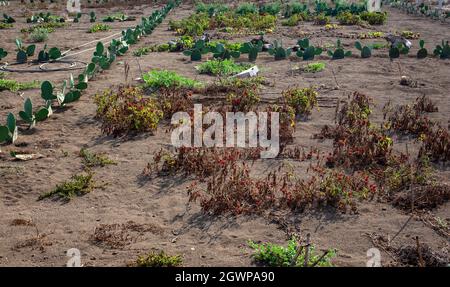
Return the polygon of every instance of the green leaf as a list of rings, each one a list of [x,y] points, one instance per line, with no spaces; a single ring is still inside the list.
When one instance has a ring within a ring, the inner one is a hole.
[[[362,46],[360,42],[358,41],[356,42],[355,43],[355,48],[361,51],[362,51]]]
[[[61,57],[61,52],[58,48],[54,47],[50,49],[48,53],[49,54],[49,58],[53,60],[55,60]]]
[[[74,87],[79,90],[83,90],[87,89],[88,85],[86,82],[80,82]]]
[[[428,52],[425,48],[421,48],[417,53],[417,58],[419,59],[423,59],[427,57],[428,53]]]
[[[7,125],[6,125],[11,133],[13,133],[13,132],[16,128],[16,120],[15,116],[11,113],[9,113],[7,117]]]
[[[22,111],[19,112],[19,117],[26,122],[30,124],[32,124],[33,120],[31,115],[31,118],[26,112]]]
[[[0,142],[2,142],[9,141],[10,139],[9,133],[9,129],[5,126],[0,126]]]
[[[424,42],[425,44],[424,40],[420,40],[419,42],[420,48],[423,48],[424,46]]]
[[[191,56],[191,61],[200,61],[202,57],[201,54],[201,52],[200,51],[196,49],[197,50],[193,50]]]
[[[49,113],[48,109],[44,108],[41,109],[35,114],[35,118],[37,122],[42,121],[46,119],[48,117]]]
[[[36,46],[34,44],[29,46],[28,46],[26,50],[27,57],[28,56],[33,56],[35,51]]]
[[[17,62],[22,63],[26,62],[27,60],[27,55],[25,51],[21,50],[19,50],[17,54],[17,59],[16,57]]]
[[[30,98],[28,98],[25,100],[24,107],[24,112],[30,117],[31,117],[33,112],[32,111],[32,103]]]

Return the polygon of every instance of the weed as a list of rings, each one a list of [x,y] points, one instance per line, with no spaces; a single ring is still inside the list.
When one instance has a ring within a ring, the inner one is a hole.
[[[88,33],[93,33],[109,31],[111,28],[112,27],[106,24],[97,23],[90,27],[90,30],[89,28]]]
[[[40,87],[40,83],[38,81],[24,82],[18,82],[14,80],[12,80],[4,79],[0,78],[0,91],[7,90],[14,92],[38,88]]]
[[[296,116],[305,116],[310,115],[313,108],[318,105],[317,99],[318,93],[312,88],[292,88],[282,92],[282,96],[284,101],[288,106],[292,107],[295,111]]]
[[[236,14],[243,15],[254,14],[258,13],[258,9],[254,3],[245,2],[240,4],[239,5],[235,10]]]
[[[158,252],[160,253],[152,252],[143,256],[139,256],[135,264],[139,267],[177,267],[182,265],[182,257],[179,255],[172,256],[168,255],[163,251]]]
[[[164,70],[153,70],[143,75],[143,79],[145,82],[145,86],[152,89],[157,89],[165,87],[166,88],[198,88],[202,86],[200,82],[184,77],[180,75],[175,72]]]
[[[313,62],[315,63],[310,63],[306,65],[303,69],[304,72],[311,73],[316,73],[321,71],[325,69],[326,66],[325,63],[319,62]]]
[[[64,23],[55,22],[52,22],[48,23],[42,23],[26,28],[21,29],[21,32],[24,33],[31,33],[35,31],[36,30],[42,29],[46,29],[48,33],[50,33],[54,32],[56,28],[61,28],[66,26],[66,24]]]
[[[48,31],[46,28],[38,28],[40,29],[36,29],[32,32],[31,32],[29,36],[30,40],[34,43],[39,42],[43,42],[47,40],[49,32]]]
[[[317,15],[314,17],[314,24],[317,25],[326,25],[330,23],[330,17],[325,15],[326,14],[322,13]]]
[[[39,196],[39,201],[56,195],[60,198],[67,201],[71,200],[75,196],[81,196],[86,194],[90,192],[95,188],[93,178],[93,174],[89,172],[90,173],[84,174],[77,174],[73,176],[70,180],[63,183],[59,185],[57,185],[55,189],[49,192],[43,194]]]
[[[336,251],[331,249],[326,251],[324,256],[318,255],[313,244],[305,248],[299,247],[297,245],[297,240],[293,238],[288,241],[287,247],[271,243],[264,243],[258,244],[250,240],[248,243],[249,247],[254,250],[252,257],[256,262],[265,266],[274,267],[300,267],[304,266],[311,267],[315,266],[320,267],[329,267],[333,266],[330,260],[336,256]],[[307,248],[309,252],[307,256]],[[308,260],[308,262],[304,261]]]
[[[89,151],[84,148],[82,148],[79,153],[80,157],[82,157],[83,161],[83,164],[87,167],[99,167],[97,166],[103,167],[107,165],[114,165],[118,164],[114,161],[110,159],[105,155],[101,154],[93,153]]]
[[[201,74],[217,75],[224,76],[237,74],[248,69],[253,65],[249,64],[237,64],[231,59],[219,60],[221,59],[215,59],[213,60],[209,60],[197,66],[196,68],[199,72]]]
[[[133,131],[142,132],[149,131],[154,132],[157,128],[158,123],[163,117],[163,112],[159,107],[155,99],[144,98],[142,90],[136,87],[121,87],[115,92],[107,90],[102,93],[95,96],[95,102],[97,105],[97,116],[102,122],[102,131],[109,135],[119,135]]]
[[[341,12],[337,17],[337,19],[341,25],[356,25],[360,24],[361,20],[361,18],[357,15],[355,15],[348,11],[344,11],[346,12]]]
[[[371,25],[384,25],[387,20],[387,12],[371,12],[365,11],[360,14],[360,18],[365,21],[369,23]]]
[[[3,29],[8,29],[13,27],[13,24],[5,23],[0,22],[0,30]]]

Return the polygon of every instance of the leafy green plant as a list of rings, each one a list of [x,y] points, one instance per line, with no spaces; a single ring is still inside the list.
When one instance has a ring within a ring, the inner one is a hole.
[[[4,23],[0,22],[0,30],[4,29],[8,29],[13,27],[13,24]]]
[[[17,62],[22,63],[26,62],[29,56],[33,56],[35,51],[36,46],[34,44],[29,46],[24,46],[22,40],[20,39],[16,39],[15,41],[17,49],[17,58],[16,56]]]
[[[442,59],[449,59],[450,57],[450,48],[449,43],[447,40],[444,44],[444,40],[442,40],[442,44],[441,45],[437,45],[433,52],[435,56],[439,56]]]
[[[7,51],[2,48],[0,48],[0,61],[8,55]]]
[[[9,113],[7,116],[6,126],[0,126],[0,144],[1,142],[5,142],[14,143],[15,142],[18,136],[18,132],[16,123],[16,119],[14,115],[15,114]]]
[[[356,25],[360,24],[361,20],[361,18],[357,15],[355,15],[348,11],[344,11],[346,12],[341,12],[337,17],[337,19],[341,25]]]
[[[293,16],[294,15],[304,13],[309,14],[308,6],[306,3],[302,3],[294,1],[292,1],[284,6],[283,12],[284,18],[288,18]]]
[[[299,46],[299,48],[296,54],[298,58],[299,57],[303,58],[303,60],[313,60],[315,56],[321,55],[320,54],[324,51],[320,48],[317,48],[313,46],[311,46],[308,38],[304,38],[304,39],[298,41],[297,43]]]
[[[137,87],[121,87],[116,91],[107,90],[95,96],[95,102],[97,105],[97,118],[102,121],[102,130],[105,134],[117,136],[131,132],[154,132],[157,128],[158,123],[163,117],[163,113],[155,99],[145,98],[142,89]]]
[[[176,32],[178,35],[201,36],[204,32],[206,30],[210,28],[210,24],[211,20],[207,13],[199,13],[197,14],[193,14],[186,18],[177,21],[173,20],[169,21],[169,29]]]
[[[275,60],[281,60],[285,59],[289,57],[292,51],[292,48],[285,49],[282,44],[282,41],[278,42],[279,41],[275,40],[271,49],[267,50],[270,55],[274,56]]]
[[[29,124],[30,129],[34,127],[37,122],[44,121],[48,116],[49,112],[47,108],[43,108],[39,109],[35,114],[33,111],[33,106],[30,98],[27,98],[24,103],[24,110],[19,112],[19,115],[22,120]]]
[[[146,87],[153,89],[166,88],[197,88],[203,86],[200,82],[184,77],[174,72],[166,70],[153,70],[143,75],[143,79]]]
[[[424,40],[420,40],[419,43],[420,48],[417,53],[417,58],[420,59],[426,58],[428,56],[428,52],[426,48],[424,48],[425,41]]]
[[[282,95],[283,99],[286,104],[294,109],[297,116],[305,116],[310,115],[313,108],[318,105],[317,99],[318,95],[317,91],[312,88],[292,88],[287,90],[283,91]]]
[[[301,247],[297,246],[297,241],[294,237],[288,241],[287,247],[271,243],[264,243],[258,244],[250,240],[247,245],[255,251],[252,256],[255,261],[260,264],[271,267],[287,267],[291,266],[296,267],[300,267],[304,266],[311,267],[317,266],[318,267],[329,267],[333,266],[330,260],[336,256],[336,251],[331,249],[326,251],[321,257],[315,250],[314,244],[306,247]]]
[[[231,57],[235,58],[239,58],[240,56],[240,52],[227,49],[222,43],[217,43],[217,44],[214,48],[210,48],[210,50],[213,54],[214,58],[222,59],[222,60],[226,59],[230,59]]]
[[[51,22],[47,23],[40,23],[36,25],[33,25],[33,26],[21,29],[21,32],[24,33],[31,33],[36,30],[39,29],[47,29],[48,33],[51,33],[55,31],[55,29],[65,27],[66,25],[65,23],[55,22]]]
[[[259,13],[262,14],[268,14],[276,16],[276,15],[280,13],[281,9],[281,3],[279,2],[274,2],[272,3],[268,3],[264,4],[259,7]]]
[[[79,156],[83,159],[83,163],[85,166],[89,168],[94,167],[103,167],[107,165],[116,165],[117,163],[109,158],[105,155],[91,152],[88,150],[84,148],[82,148],[79,153]]]
[[[31,89],[38,88],[40,84],[38,81],[24,82],[19,82],[15,80],[4,79],[0,79],[0,91],[7,90],[14,92]]]
[[[371,57],[371,53],[372,47],[368,46],[362,46],[362,44],[358,41],[356,41],[355,44],[356,49],[358,49],[361,53],[361,57],[363,58],[367,58]]]
[[[345,57],[347,57],[351,56],[351,51],[345,51],[342,46],[340,39],[338,39],[336,44],[336,48],[334,51],[330,50],[327,52],[330,57],[332,57],[333,60],[342,59]]]
[[[225,60],[217,59],[212,59],[214,60],[209,60],[197,66],[196,67],[200,74],[204,74],[217,75],[225,76],[237,74],[245,70],[249,69],[252,65],[248,64],[237,64],[231,59],[223,59]]]
[[[94,53],[91,61],[95,64],[100,66],[101,69],[106,70],[110,68],[110,66],[114,61],[116,57],[116,55],[112,53],[108,50],[106,49],[105,48],[102,42],[98,42],[96,46],[96,49]]]
[[[63,17],[58,17],[60,16],[53,15],[49,12],[45,13],[41,12],[38,14],[32,15],[32,16],[26,19],[27,23],[39,23],[43,22],[48,23],[54,23],[63,22],[65,21]]]
[[[254,3],[247,2],[243,2],[245,3],[242,3],[236,8],[235,13],[241,15],[245,15],[258,13],[258,9]]]
[[[93,33],[109,31],[112,28],[109,25],[100,23],[97,23],[90,27],[91,28],[87,31],[90,33]]]
[[[203,40],[200,40],[196,41],[193,48],[189,50],[184,51],[183,54],[187,56],[190,56],[192,62],[193,61],[200,61],[202,57],[203,54],[207,54],[211,50],[205,45],[205,41]]]
[[[172,256],[168,255],[163,251],[158,252],[160,253],[152,252],[143,256],[139,256],[135,264],[139,267],[177,267],[182,265],[182,257],[179,255]]]
[[[70,81],[70,85],[69,90],[66,94],[67,82],[66,80],[63,81],[62,88],[58,91],[56,93],[56,98],[58,102],[61,107],[65,106],[65,105],[79,100],[81,96],[81,94],[80,90],[76,89],[76,87],[84,89],[83,88],[81,83],[75,86],[74,80],[72,75],[71,74]]]
[[[241,46],[240,51],[243,54],[248,54],[248,58],[250,62],[252,62],[256,61],[258,54],[258,53],[262,51],[263,43],[262,41],[258,41],[256,44],[249,42],[245,43]]]
[[[93,173],[89,173],[85,174],[76,174],[72,176],[70,180],[66,181],[61,184],[57,185],[56,188],[51,191],[44,193],[39,196],[38,200],[42,200],[56,195],[60,198],[66,201],[70,201],[74,196],[81,196],[91,192],[95,187],[93,177]]]
[[[360,18],[365,21],[369,23],[371,25],[384,25],[387,20],[387,12],[371,12],[365,11],[360,14]]]
[[[103,22],[112,22],[117,21],[121,22],[130,21],[134,21],[137,19],[134,17],[128,16],[123,13],[115,13],[110,15],[109,15],[102,19]]]
[[[57,99],[57,97],[54,93],[54,89],[52,84],[48,81],[44,81],[41,85],[41,98],[45,101],[47,109],[49,110],[49,117],[52,113],[52,108],[51,110],[52,102],[52,101]]]
[[[110,53],[118,56],[122,56],[123,55],[128,51],[129,47],[129,46],[126,41],[125,41],[118,39],[112,39],[108,48],[108,49]]]
[[[43,42],[47,40],[48,38],[48,34],[49,34],[48,30],[44,28],[40,28],[33,31],[29,36],[30,40],[35,43],[39,42]]]
[[[310,63],[306,65],[303,69],[304,72],[311,73],[316,73],[321,71],[325,69],[325,63],[319,62],[313,62],[315,63]]]
[[[329,16],[327,16],[323,13],[319,14],[314,17],[314,24],[317,25],[325,25],[329,24],[331,20]]]

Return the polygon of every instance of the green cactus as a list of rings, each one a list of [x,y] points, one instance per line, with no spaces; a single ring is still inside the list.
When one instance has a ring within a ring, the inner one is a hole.
[[[30,98],[27,98],[24,103],[24,110],[19,112],[19,117],[30,125],[29,127],[30,129],[34,127],[37,122],[43,121],[48,118],[49,112],[47,108],[43,108],[39,109],[36,113],[33,113],[33,106]]]
[[[7,51],[2,48],[0,48],[0,61],[8,55]]]
[[[49,111],[49,115],[48,115],[49,117],[52,113],[51,107],[52,101],[57,99],[57,97],[58,96],[54,95],[54,90],[52,84],[48,81],[44,81],[41,85],[41,98],[46,102],[46,106]]]
[[[23,63],[27,61],[28,57],[33,56],[35,51],[36,46],[34,44],[27,47],[23,45],[23,43],[21,39],[16,39],[15,41],[17,48],[17,56],[16,58],[18,63]]]
[[[424,44],[425,44],[424,40],[420,40],[419,42],[420,48],[417,53],[417,58],[420,59],[426,58],[428,56],[428,52],[426,48],[424,48]]]
[[[268,50],[269,54],[274,56],[275,60],[281,60],[285,59],[291,55],[292,49],[290,48],[287,49],[283,48],[282,41],[279,42],[275,40],[272,48]]]
[[[250,62],[252,62],[256,61],[258,54],[258,53],[262,51],[263,43],[262,41],[258,41],[257,44],[253,44],[252,42],[248,42],[243,44],[240,49],[240,52],[243,54],[248,54],[248,58]]]
[[[96,22],[96,15],[94,11],[91,11],[90,14],[90,22],[92,23]]]
[[[240,52],[238,51],[232,51],[228,49],[221,43],[217,43],[215,47],[210,49],[210,50],[213,54],[214,58],[218,58],[223,60],[228,59],[232,58],[231,57],[235,58],[239,58],[240,56]]]
[[[320,48],[317,48],[313,46],[310,46],[309,40],[308,38],[304,38],[304,39],[298,41],[297,43],[300,47],[296,54],[298,58],[299,57],[303,58],[303,60],[313,60],[315,56],[321,55],[320,54],[324,51]]]
[[[328,50],[328,55],[334,60],[341,59],[351,56],[351,51],[345,51],[342,46],[340,39],[338,39],[336,44],[336,48],[334,51],[330,50]]]
[[[18,134],[15,116],[11,113],[9,113],[7,117],[7,121],[5,126],[0,126],[0,143],[3,142],[8,142],[13,143],[16,141]]]
[[[74,20],[72,21],[75,23],[79,23],[79,19],[81,18],[82,14],[83,13],[77,13],[75,16]]]
[[[404,45],[405,44],[400,43],[396,46],[392,46],[389,51],[389,55],[390,59],[399,58],[401,54],[408,54],[409,52],[409,48]]]
[[[371,55],[372,47],[368,46],[362,46],[362,45],[358,40],[355,44],[356,49],[358,49],[361,53],[361,57],[363,58],[367,58],[371,57]]]
[[[207,54],[211,50],[205,45],[205,41],[203,40],[200,40],[196,41],[193,48],[189,50],[184,51],[183,54],[187,56],[190,56],[192,62],[193,61],[200,61],[202,57],[203,54]]]
[[[442,45],[437,45],[434,51],[434,55],[437,56],[438,56],[442,59],[449,59],[450,57],[450,47],[448,41],[444,42],[442,39]]]

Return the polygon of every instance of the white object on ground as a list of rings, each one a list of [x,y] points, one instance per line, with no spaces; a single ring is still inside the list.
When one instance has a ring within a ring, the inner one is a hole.
[[[244,78],[253,77],[256,77],[259,72],[259,68],[256,66],[254,66],[250,68],[232,77]]]
[[[80,13],[81,11],[81,7],[80,0],[68,0],[67,3],[66,10],[67,8],[68,13]]]

